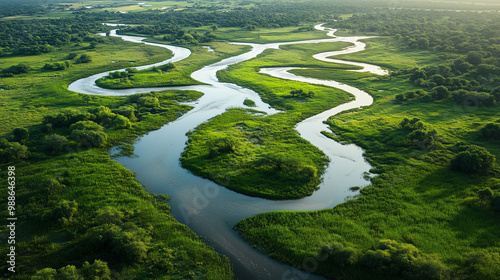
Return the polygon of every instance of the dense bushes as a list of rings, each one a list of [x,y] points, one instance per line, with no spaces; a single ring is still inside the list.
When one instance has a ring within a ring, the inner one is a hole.
[[[417,280],[439,280],[450,279],[448,273],[448,269],[440,260],[435,257],[422,254],[416,247],[410,244],[401,243],[391,240],[380,240],[378,244],[374,249],[364,252],[360,252],[354,248],[345,247],[341,244],[334,244],[328,247],[323,248],[321,254],[328,254],[328,262],[335,266],[348,267],[357,267],[368,275],[374,274],[380,277],[386,276],[392,279]]]
[[[484,126],[484,127],[480,129],[480,133],[482,137],[486,139],[490,139],[499,141],[500,139],[500,125],[498,124],[493,123],[489,123]]]
[[[30,153],[28,150],[28,147],[17,142],[9,142],[4,138],[0,139],[0,158],[2,163],[9,162],[15,160],[21,159],[25,159],[29,157]]]
[[[68,265],[57,270],[52,268],[46,268],[39,271],[33,276],[30,278],[33,280],[85,280],[89,279],[102,280],[111,280],[111,272],[108,266],[107,262],[99,260],[95,260],[93,264],[88,263],[90,262],[85,262],[82,267],[78,269],[73,265]]]
[[[495,156],[490,153],[484,148],[474,145],[465,145],[459,147],[459,152],[451,162],[452,169],[460,172],[467,173],[483,173],[487,171],[493,167],[496,159]]]

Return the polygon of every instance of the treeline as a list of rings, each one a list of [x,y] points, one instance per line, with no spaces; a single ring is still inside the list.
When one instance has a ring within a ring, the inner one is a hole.
[[[35,5],[28,5],[17,3],[18,4],[8,3],[0,3],[0,18],[12,16],[21,15],[31,16],[45,10],[45,8],[41,6]]]
[[[396,96],[398,103],[413,99],[420,99],[426,101],[452,99],[457,102],[470,106],[492,106],[500,102],[500,16],[496,13],[437,12],[421,11],[402,11],[382,12],[363,15],[355,15],[351,18],[333,23],[336,27],[352,29],[365,32],[375,32],[382,35],[392,36],[399,41],[403,49],[409,50],[413,49],[432,50],[441,52],[439,65],[421,68],[405,69],[391,72],[392,76],[405,76],[414,84],[423,89],[402,93]]]
[[[79,17],[68,19],[45,19],[23,20],[0,21],[0,56],[9,54],[20,55],[36,55],[53,51],[56,47],[60,47],[72,43],[79,43],[85,41],[89,42],[95,40],[93,34],[106,28],[101,23],[84,17]]]
[[[395,36],[403,42],[408,49],[427,49],[465,54],[471,51],[481,51],[488,52],[497,57],[500,55],[500,15],[496,13],[439,12],[420,11],[412,10],[410,11],[399,10],[391,12],[385,11],[363,15],[357,14],[350,18],[332,23],[335,27],[350,29],[365,32],[375,32],[381,35],[388,36]]]
[[[210,11],[201,11],[194,9],[187,9],[180,11],[172,11],[166,12],[162,10],[152,10],[147,12],[126,14],[105,12],[96,13],[84,12],[78,13],[93,18],[97,21],[118,20],[124,22],[139,24],[157,25],[158,33],[162,35],[160,26],[164,26],[168,24],[183,27],[195,27],[216,25],[222,27],[245,27],[251,25],[258,27],[265,27],[269,28],[276,27],[295,26],[301,23],[306,23],[333,20],[340,14],[345,13],[350,13],[367,11],[367,9],[361,8],[356,8],[346,5],[333,5],[327,2],[296,3],[292,2],[273,2],[272,4],[266,3],[258,3],[257,7],[249,8],[238,8],[230,10]]]

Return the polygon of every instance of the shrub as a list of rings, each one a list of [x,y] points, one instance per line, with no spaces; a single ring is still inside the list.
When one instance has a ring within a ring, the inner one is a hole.
[[[53,127],[67,127],[72,124],[79,121],[91,120],[94,116],[88,112],[82,112],[78,110],[70,108],[60,110],[62,111],[54,115],[48,115],[43,117],[43,123],[47,124],[51,123]]]
[[[20,144],[21,143],[15,142],[9,142],[5,139],[1,139],[0,142],[0,158],[2,162],[8,162],[13,160],[24,159],[28,158],[30,154],[28,150],[28,147]]]
[[[72,124],[70,127],[71,130],[85,130],[98,131],[102,131],[103,129],[104,128],[100,125],[92,121],[79,121],[79,122]]]
[[[131,121],[136,121],[137,119],[135,115],[135,108],[131,106],[122,106],[117,109],[113,110],[114,113],[121,115],[127,118]]]
[[[111,272],[106,262],[99,260],[95,260],[93,264],[90,264],[86,261],[81,269],[81,275],[82,275],[84,279],[88,279],[111,280]]]
[[[80,145],[90,147],[99,147],[105,144],[106,140],[107,140],[107,136],[104,132],[100,131],[84,130],[73,130],[72,134],[71,132],[71,137],[77,141]]]
[[[58,153],[63,151],[68,142],[67,137],[56,134],[51,134],[53,135],[48,135],[44,137],[44,139],[42,143],[42,149],[47,152],[50,153]]]
[[[500,125],[493,123],[487,123],[480,131],[481,135],[483,138],[490,139],[499,140],[500,138]]]
[[[500,274],[500,254],[481,250],[467,255],[467,259],[465,263],[464,269],[467,276],[465,279],[470,280],[488,280],[499,279],[498,277]]]
[[[87,54],[82,54],[77,60],[78,63],[90,63],[92,60],[91,56]]]
[[[79,273],[79,272],[74,265],[68,265],[58,270],[57,279],[64,280],[83,280],[83,278]]]
[[[207,142],[207,144],[209,148],[209,157],[212,158],[216,157],[220,155],[231,153],[235,152],[238,146],[239,146],[239,142],[236,138],[232,137],[225,137],[223,138],[218,138],[212,139]]]
[[[110,125],[116,116],[116,114],[112,112],[110,108],[104,106],[100,106],[92,112],[96,115],[96,121],[100,124],[106,126]]]
[[[78,213],[78,204],[74,201],[63,200],[57,204],[53,209],[45,211],[42,215],[42,221],[56,221],[62,226],[66,226],[70,225],[73,221],[74,216]]]
[[[23,128],[15,128],[13,131],[13,141],[18,142],[22,144],[26,142],[26,141],[29,137],[29,133],[27,129]]]
[[[129,128],[131,127],[131,123],[128,118],[125,117],[121,115],[117,115],[113,122],[113,125],[117,128]]]
[[[44,269],[37,271],[35,275],[31,277],[31,280],[55,280],[56,278],[57,272],[55,269],[51,268],[44,268]]]
[[[159,102],[158,98],[150,96],[141,96],[137,101],[139,105],[146,107],[150,107],[155,108],[159,107]]]
[[[480,173],[488,171],[489,169],[493,167],[496,159],[495,156],[488,152],[485,148],[473,145],[471,145],[466,147],[463,151],[459,152],[451,162],[451,167],[453,170],[465,173]]]

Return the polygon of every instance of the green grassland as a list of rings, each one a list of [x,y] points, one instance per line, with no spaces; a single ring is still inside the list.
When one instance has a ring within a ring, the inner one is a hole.
[[[321,39],[330,38],[322,31],[310,31],[306,32],[297,30],[301,27],[299,26],[290,26],[292,27],[270,28],[259,28],[252,31],[241,28],[227,27],[221,27],[214,31],[213,32],[219,40],[223,40],[235,42],[264,43],[277,42],[282,42],[304,40]],[[198,29],[203,32],[212,31],[210,28]]]
[[[344,59],[353,61],[366,62],[378,65],[391,70],[404,69],[431,65],[440,60],[439,53],[416,49],[401,51],[403,44],[399,41],[390,37],[377,37],[368,40],[367,51],[360,52],[352,54],[335,56],[336,59]]]
[[[97,45],[97,49],[88,49],[88,44],[83,43],[78,46],[65,47],[58,51],[42,55],[32,56],[5,57],[0,60],[0,68],[5,69],[17,64],[23,63],[33,68],[31,72],[10,77],[5,77],[0,80],[0,88],[4,89],[0,95],[0,104],[3,108],[0,112],[0,135],[4,135],[15,127],[25,127],[40,122],[42,117],[53,110],[71,106],[87,106],[82,99],[83,95],[69,92],[66,87],[73,81],[99,72],[133,66],[163,61],[171,56],[171,52],[165,49],[146,46],[125,42],[112,38],[109,42]],[[47,71],[42,68],[47,63],[51,64],[56,62],[75,61],[67,59],[70,52],[78,55],[87,54],[91,56],[93,62],[87,63],[75,64],[71,67],[64,70],[54,71]],[[127,57],[133,57],[134,61],[123,60]],[[103,98],[95,96],[94,99],[100,100]]]
[[[81,95],[67,90],[68,84],[77,79],[104,71],[166,60],[172,54],[166,49],[124,42],[111,38],[105,40],[92,49],[85,43],[38,56],[4,57],[0,60],[3,69],[23,62],[32,68],[31,72],[2,78],[1,83],[0,101],[2,105],[1,115],[2,154],[11,156],[2,149],[6,147],[26,147],[30,157],[21,150],[10,159],[2,157],[1,161],[10,163],[0,165],[1,177],[6,179],[8,166],[15,166],[16,186],[16,270],[15,279],[28,279],[38,271],[38,276],[45,274],[59,279],[65,269],[73,269],[82,275],[88,272],[88,266],[98,259],[107,263],[108,274],[117,279],[125,277],[158,279],[167,275],[173,279],[233,279],[232,267],[228,259],[218,254],[195,235],[189,228],[180,224],[170,215],[167,196],[151,194],[134,178],[134,174],[110,158],[107,151],[111,146],[120,145],[122,154],[134,154],[130,143],[140,135],[159,128],[190,110],[189,106],[177,103],[197,100],[203,94],[191,91],[172,91],[141,94],[128,97],[106,97]],[[72,66],[63,70],[43,70],[44,64],[67,61],[70,53],[91,55],[90,63],[78,63],[72,58]],[[20,141],[12,132],[15,127],[24,127],[28,133]],[[5,262],[2,266],[2,277],[10,276]],[[0,249],[3,255],[8,253],[7,241]],[[90,142],[78,135],[94,135]],[[7,191],[0,196],[7,202]],[[2,229],[1,236],[8,234],[7,229]],[[134,62],[122,59],[133,56]],[[89,128],[79,130],[78,125]]]
[[[498,279],[498,249],[500,245],[498,215],[492,208],[489,199],[481,195],[487,187],[498,193],[500,187],[498,163],[490,172],[475,174],[466,174],[453,171],[450,167],[450,160],[459,152],[460,142],[484,147],[493,155],[500,158],[500,148],[497,141],[482,139],[479,130],[488,123],[500,121],[500,115],[497,107],[477,107],[454,104],[451,100],[433,101],[415,100],[403,103],[394,102],[396,94],[417,88],[402,77],[371,77],[367,74],[317,68],[292,71],[299,75],[332,79],[355,86],[370,93],[374,98],[374,104],[368,108],[342,113],[328,120],[333,133],[331,136],[339,141],[355,143],[366,150],[365,155],[375,168],[371,171],[380,174],[372,179],[372,185],[361,190],[361,196],[327,210],[307,212],[281,212],[265,213],[242,220],[235,227],[246,240],[274,258],[302,269],[337,279]],[[352,55],[352,59],[387,66],[391,69],[403,69],[409,66],[439,64],[436,54],[422,51],[403,52],[396,47],[387,48],[386,41],[392,47],[398,43],[381,37],[369,41],[369,47],[367,51]],[[405,118],[417,118],[421,120],[427,131],[437,131],[430,144],[411,140],[411,132],[401,127],[400,123]],[[414,255],[403,265],[397,259],[395,249],[405,245]],[[387,254],[388,260],[385,265],[396,265],[398,269],[392,273],[382,262],[374,266],[375,254]],[[391,249],[382,244],[384,239],[394,240],[399,244]],[[403,272],[407,265],[413,266],[410,274],[394,275]],[[437,273],[430,276],[419,277],[423,271]],[[427,262],[427,270],[424,265],[414,263]],[[347,54],[343,59],[351,59]]]
[[[245,52],[249,50],[249,46],[234,45],[221,42],[213,42],[205,45],[209,46],[215,51],[211,52],[201,46],[189,46],[192,53],[188,58],[175,63],[175,68],[169,71],[160,71],[152,69],[143,70],[133,74],[133,76],[129,78],[114,79],[109,77],[99,79],[96,83],[99,87],[118,89],[124,88],[145,87],[178,86],[183,85],[192,85],[203,84],[191,78],[190,74],[206,65],[209,65],[225,58],[237,55]],[[147,40],[157,42],[156,40]]]
[[[222,81],[235,83],[254,90],[261,94],[264,101],[285,112],[269,116],[256,115],[252,110],[233,109],[199,126],[190,136],[188,145],[181,160],[183,166],[198,175],[211,179],[233,190],[249,195],[277,199],[300,198],[311,194],[316,189],[327,161],[322,152],[300,137],[293,128],[301,120],[345,102],[351,98],[345,93],[332,88],[291,81],[286,81],[258,73],[259,67],[288,66],[344,67],[320,62],[311,58],[312,54],[327,50],[341,49],[350,44],[344,43],[322,43],[318,44],[284,46],[282,50],[267,50],[256,58],[230,67],[217,73]],[[293,97],[289,91],[301,89],[305,92],[314,91],[314,97],[298,96]],[[219,174],[215,179],[211,174]]]

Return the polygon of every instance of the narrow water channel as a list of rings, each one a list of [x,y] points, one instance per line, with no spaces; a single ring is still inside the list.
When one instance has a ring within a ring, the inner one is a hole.
[[[310,196],[299,200],[275,201],[259,198],[249,197],[226,189],[209,180],[195,176],[180,166],[179,158],[187,142],[186,133],[214,116],[224,113],[228,108],[245,107],[242,102],[247,98],[255,101],[256,107],[251,108],[270,114],[278,112],[262,101],[257,93],[233,84],[219,82],[216,77],[216,72],[229,66],[255,57],[266,49],[288,44],[331,42],[352,42],[354,46],[338,52],[331,52],[315,55],[316,58],[328,61],[329,56],[360,51],[366,47],[359,40],[371,37],[334,37],[334,31],[318,25],[316,29],[328,31],[333,38],[325,39],[265,44],[246,44],[253,47],[249,52],[206,66],[192,74],[193,78],[209,85],[154,88],[140,88],[120,90],[103,89],[96,86],[94,81],[110,72],[102,73],[76,81],[69,86],[69,90],[86,94],[119,96],[154,91],[178,89],[195,90],[202,91],[205,95],[195,102],[190,103],[194,108],[176,120],[139,138],[134,145],[136,157],[119,157],[117,161],[136,173],[137,179],[154,193],[167,194],[172,198],[170,203],[173,214],[179,222],[185,224],[202,237],[220,253],[230,257],[237,278],[242,280],[267,279],[325,279],[318,276],[298,271],[290,266],[279,263],[256,250],[245,242],[231,227],[243,218],[265,212],[281,210],[317,210],[330,208],[344,201],[346,197],[353,194],[348,189],[352,186],[364,186],[369,183],[364,177],[371,167],[363,158],[363,151],[355,145],[342,145],[324,136],[319,132],[328,128],[322,123],[328,117],[344,110],[371,105],[372,97],[361,90],[332,81],[326,81],[296,76],[287,72],[288,68],[272,68],[262,69],[263,73],[282,78],[330,86],[342,89],[354,95],[356,99],[307,119],[297,125],[296,129],[301,136],[322,150],[331,161],[324,175],[320,189]],[[190,56],[190,51],[184,48],[150,43],[145,43],[170,49],[175,54],[172,58],[157,64],[139,67],[143,69],[180,60]],[[383,70],[373,65],[363,64],[364,70],[378,74],[384,74]],[[110,35],[122,37],[124,40],[139,43],[145,38],[117,35],[115,30]],[[228,171],[236,167],[228,166]],[[345,63],[338,59],[336,63]]]

